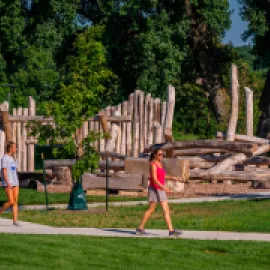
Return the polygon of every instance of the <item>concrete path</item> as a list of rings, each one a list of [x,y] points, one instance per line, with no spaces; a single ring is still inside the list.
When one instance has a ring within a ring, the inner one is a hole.
[[[137,236],[135,233],[135,229],[124,229],[102,228],[59,228],[26,222],[19,222],[23,227],[19,227],[11,226],[12,222],[10,219],[6,219],[0,218],[0,233],[15,234],[54,235],[83,235],[87,236],[108,237],[128,237],[132,238],[136,237],[153,238],[168,238],[168,230],[147,230],[147,235],[143,236]],[[232,240],[253,241],[257,241],[270,242],[270,234],[262,233],[245,233],[229,232],[207,231],[183,231],[179,239],[187,239],[210,240]]]
[[[224,201],[236,200],[259,199],[270,199],[270,192],[259,192],[257,193],[240,194],[236,195],[214,196],[195,198],[187,198],[173,199],[169,199],[169,204],[193,203],[211,202]],[[109,206],[117,206],[115,207],[123,206],[127,206],[144,205],[149,203],[146,201],[124,201],[122,202],[109,202]],[[23,206],[20,206],[20,210],[43,210],[45,209],[45,205],[27,205]],[[50,207],[52,207],[55,209],[67,209],[67,204],[50,204]],[[99,203],[89,203],[88,206],[90,208],[101,207],[105,207],[105,203],[101,202]]]

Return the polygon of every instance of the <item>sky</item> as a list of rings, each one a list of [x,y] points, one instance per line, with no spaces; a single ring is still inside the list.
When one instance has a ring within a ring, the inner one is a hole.
[[[226,43],[232,42],[233,45],[236,46],[248,45],[249,43],[248,41],[246,42],[243,41],[241,37],[242,33],[247,29],[247,22],[242,20],[239,14],[240,4],[239,6],[238,0],[229,0],[231,8],[231,10],[234,10],[231,16],[232,23],[231,25],[231,29],[228,31],[227,32],[223,42]]]

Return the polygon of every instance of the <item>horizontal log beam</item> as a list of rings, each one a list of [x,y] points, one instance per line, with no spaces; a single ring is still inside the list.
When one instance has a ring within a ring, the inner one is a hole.
[[[111,170],[124,170],[125,166],[125,165],[124,161],[110,161],[108,164],[108,168]],[[106,161],[103,161],[99,162],[99,168],[102,169],[106,169]]]
[[[10,116],[10,121],[14,123],[17,122],[23,122],[34,121],[48,123],[54,122],[54,120],[52,117],[36,116]],[[132,120],[131,116],[106,116],[106,121],[118,123],[123,122],[131,122]],[[98,121],[100,120],[100,116],[98,115],[94,117],[87,119],[90,121]]]
[[[44,168],[46,169],[57,166],[71,166],[75,164],[76,160],[74,159],[63,159],[61,160],[44,160]]]
[[[172,150],[177,150],[191,148],[221,148],[228,151],[234,152],[238,152],[247,154],[251,154],[252,153],[258,149],[258,147],[256,144],[247,142],[222,141],[214,140],[199,140],[195,141],[177,141],[170,143],[158,144],[149,146],[145,148],[144,152],[151,152],[155,150],[156,149],[161,149],[165,151]]]
[[[270,142],[270,140],[254,136],[243,135],[241,134],[236,134],[235,136],[235,140],[238,141],[245,142],[249,142],[259,144],[269,144]],[[220,139],[226,139],[226,134],[221,132],[217,132],[217,138]]]
[[[106,157],[106,155],[109,157],[118,159],[123,160],[124,160],[128,157],[127,156],[119,154],[119,153],[107,151],[108,152],[104,151],[102,152],[101,152],[98,154],[102,157]]]
[[[174,157],[179,156],[195,156],[208,154],[217,153],[225,153],[229,152],[228,150],[220,148],[194,148],[190,149],[185,149],[177,150],[173,151],[173,155]]]

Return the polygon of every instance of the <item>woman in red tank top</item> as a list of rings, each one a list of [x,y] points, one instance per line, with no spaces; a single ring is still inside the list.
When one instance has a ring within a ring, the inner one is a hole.
[[[144,226],[152,214],[155,210],[157,203],[160,203],[163,209],[164,216],[167,226],[169,230],[169,236],[179,236],[179,231],[174,230],[172,225],[169,208],[168,201],[166,193],[170,192],[169,191],[166,186],[165,179],[169,180],[182,181],[180,177],[174,177],[166,175],[166,171],[162,166],[163,151],[158,149],[151,154],[150,159],[150,171],[148,191],[148,196],[149,206],[144,215],[142,221],[140,225],[136,230],[136,234],[145,234]]]

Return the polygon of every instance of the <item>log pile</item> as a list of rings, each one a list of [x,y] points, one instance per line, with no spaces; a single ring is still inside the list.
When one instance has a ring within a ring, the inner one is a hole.
[[[163,149],[166,154],[175,158],[182,160],[189,160],[190,168],[190,180],[204,181],[209,180],[214,183],[219,182],[233,183],[230,181],[251,181],[254,188],[259,182],[261,186],[268,187],[270,184],[270,171],[267,167],[270,165],[269,158],[262,156],[270,152],[270,140],[253,136],[253,93],[249,88],[245,87],[246,105],[246,134],[237,134],[238,104],[239,87],[237,67],[232,64],[231,75],[231,112],[228,124],[227,132],[218,132],[215,140],[182,141],[168,142],[161,144],[157,144],[146,147],[144,151],[145,155],[157,148]]]

